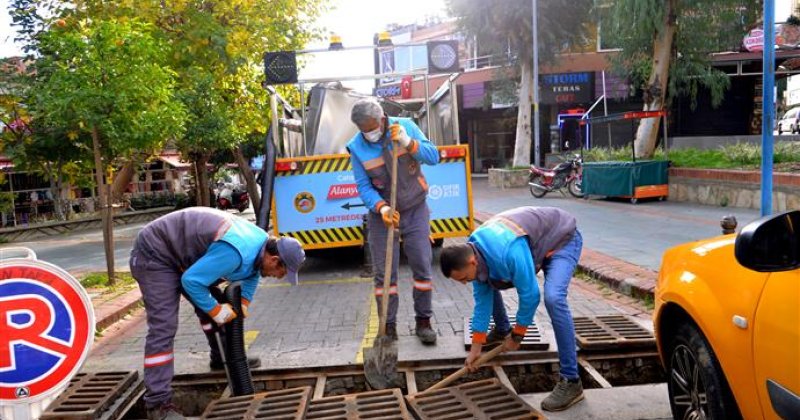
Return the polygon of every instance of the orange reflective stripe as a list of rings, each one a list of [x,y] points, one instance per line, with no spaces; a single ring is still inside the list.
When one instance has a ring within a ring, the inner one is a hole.
[[[419,176],[418,179],[419,184],[422,186],[423,190],[428,191],[428,185],[426,181],[424,176]]]
[[[379,158],[372,159],[364,162],[363,165],[366,170],[369,170],[377,168],[386,164],[383,158],[384,157],[377,157]]]
[[[385,290],[381,287],[376,287],[375,290],[375,296],[383,296],[383,290]],[[397,287],[398,286],[394,285],[390,287],[389,295],[396,295],[397,293]]]
[[[216,232],[215,236],[214,241],[221,239],[227,232],[230,228],[231,224],[229,220],[223,219],[218,226],[217,232]]]
[[[174,358],[173,351],[166,352],[150,355],[145,356],[144,365],[145,368],[160,366],[169,363],[173,361]]]
[[[496,216],[496,220],[506,226],[513,231],[518,235],[522,236],[527,235],[523,228],[516,223],[505,217],[500,216]]]
[[[421,291],[431,291],[433,287],[432,288],[432,283],[431,281],[421,280],[415,280],[414,283],[414,288]]]
[[[419,150],[419,142],[415,140],[411,140],[411,142],[407,148],[409,153],[414,154]]]

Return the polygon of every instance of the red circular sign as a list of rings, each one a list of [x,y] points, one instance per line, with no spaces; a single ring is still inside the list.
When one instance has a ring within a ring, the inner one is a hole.
[[[0,262],[0,402],[34,402],[61,390],[81,367],[91,348],[94,337],[94,316],[90,300],[79,283],[65,271],[48,263],[34,260],[15,259]]]

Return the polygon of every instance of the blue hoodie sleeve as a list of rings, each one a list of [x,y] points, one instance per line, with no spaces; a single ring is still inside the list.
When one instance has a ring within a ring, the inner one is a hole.
[[[205,254],[185,271],[181,279],[182,287],[195,305],[205,312],[211,312],[217,305],[217,301],[210,295],[209,286],[219,279],[233,273],[241,264],[241,257],[233,246],[223,241],[217,241],[212,243]]]
[[[482,282],[472,281],[474,299],[475,303],[471,325],[472,325],[472,343],[485,343],[491,314],[492,314],[494,297],[493,290],[488,284]]]
[[[436,165],[439,161],[440,158],[438,150],[427,138],[417,125],[409,121],[408,123],[404,124],[408,135],[412,140],[412,142],[409,146],[408,149],[414,158],[420,162],[429,165]]]
[[[535,272],[532,253],[526,237],[519,237],[513,241],[507,250],[505,257],[506,264],[509,268],[512,282],[516,288],[519,298],[519,305],[516,320],[517,325],[514,328],[515,332],[523,334],[527,328],[533,321],[533,317],[538,306],[540,297],[539,288]]]
[[[355,154],[351,152],[350,157],[352,168],[358,191],[360,197],[367,208],[376,212],[380,209],[376,208],[380,204],[385,204],[385,202],[374,188],[368,175],[361,161]]]

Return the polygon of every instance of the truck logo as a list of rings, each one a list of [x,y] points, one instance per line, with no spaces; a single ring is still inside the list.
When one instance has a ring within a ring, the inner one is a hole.
[[[56,391],[77,372],[91,347],[94,331],[94,321],[88,298],[78,284],[73,285],[74,279],[65,279],[66,273],[42,267],[25,266],[20,264],[0,268],[0,402],[31,398],[37,399]]]
[[[307,192],[301,192],[296,195],[294,199],[294,203],[295,209],[299,212],[303,214],[307,214],[313,211],[315,207],[315,198],[311,193]]]
[[[358,193],[356,184],[341,184],[337,185],[331,185],[328,192],[327,199],[329,200],[333,200],[351,198],[357,197]]]

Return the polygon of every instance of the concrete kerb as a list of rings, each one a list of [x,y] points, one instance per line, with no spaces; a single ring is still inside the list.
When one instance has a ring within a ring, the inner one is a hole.
[[[658,274],[654,271],[584,247],[578,266],[581,271],[590,277],[604,284],[613,290],[622,294],[639,299],[653,299]],[[493,215],[487,212],[475,211],[475,223],[481,224]]]
[[[140,289],[137,287],[116,298],[101,304],[95,308],[95,323],[97,331],[102,331],[120,320],[134,309],[142,303]]]

